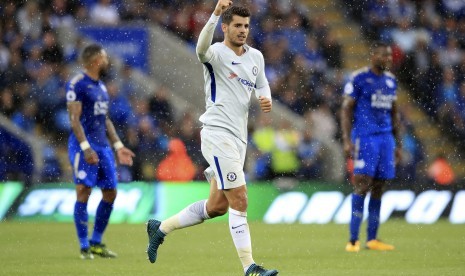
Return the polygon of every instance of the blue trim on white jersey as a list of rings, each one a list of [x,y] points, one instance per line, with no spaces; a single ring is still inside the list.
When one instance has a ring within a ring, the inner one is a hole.
[[[211,98],[214,103],[216,99],[216,83],[215,76],[212,65],[209,63],[207,62],[203,64],[207,67],[207,68],[209,72],[211,79]]]
[[[218,173],[221,183],[221,189],[224,190],[224,181],[223,179],[221,170],[219,164],[218,158],[215,155],[214,157],[215,163]]]

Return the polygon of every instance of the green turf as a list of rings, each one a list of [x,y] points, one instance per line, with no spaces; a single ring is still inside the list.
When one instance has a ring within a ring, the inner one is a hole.
[[[97,258],[90,261],[79,260],[79,252],[73,224],[56,223],[35,223],[1,222],[0,227],[0,275],[203,275],[242,275],[240,266],[226,223],[209,223],[172,233],[160,248],[157,264],[150,264],[146,258],[145,250],[147,241],[144,225],[110,225],[105,237],[108,247],[118,253],[119,257],[113,260]],[[461,225],[452,225],[445,221],[441,221],[433,225],[409,225],[402,221],[391,220],[381,226],[380,233],[381,237],[395,245],[397,250],[390,252],[378,252],[363,250],[359,253],[346,253],[344,249],[348,234],[346,225],[267,225],[259,223],[251,223],[255,261],[268,267],[278,269],[282,275],[465,275],[465,227]]]

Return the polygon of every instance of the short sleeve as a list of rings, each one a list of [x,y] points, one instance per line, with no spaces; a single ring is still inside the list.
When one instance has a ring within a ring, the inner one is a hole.
[[[345,84],[344,89],[344,95],[350,96],[351,97],[355,100],[357,100],[359,98],[360,94],[360,87],[357,78],[352,78],[350,81]]]
[[[72,80],[66,84],[66,101],[69,102],[73,102],[77,101],[82,102],[83,93],[82,88],[81,82]]]

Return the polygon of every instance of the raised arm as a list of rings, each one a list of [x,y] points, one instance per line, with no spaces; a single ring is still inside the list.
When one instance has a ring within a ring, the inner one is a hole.
[[[228,0],[219,0],[212,15],[202,30],[199,36],[196,48],[196,52],[198,57],[201,62],[207,62],[212,59],[212,54],[209,50],[212,42],[215,29],[221,15],[228,7],[232,5],[232,1]]]

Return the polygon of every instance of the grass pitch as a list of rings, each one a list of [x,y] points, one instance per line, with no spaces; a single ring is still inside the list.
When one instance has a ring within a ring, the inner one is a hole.
[[[1,262],[0,275],[202,275],[243,275],[226,223],[213,222],[174,232],[168,237],[160,248],[157,263],[151,265],[147,259],[145,251],[147,240],[145,225],[110,225],[103,241],[120,256],[116,259],[102,259],[97,256],[94,260],[79,260],[79,250],[74,225],[65,223],[39,223],[1,222],[0,227],[0,258]],[[260,223],[250,223],[255,260],[266,267],[278,269],[282,275],[465,275],[465,227],[461,225],[452,225],[445,221],[441,221],[433,225],[410,225],[401,220],[391,220],[380,227],[380,236],[397,247],[393,252],[379,252],[364,250],[358,253],[348,253],[344,251],[348,235],[347,225],[330,224],[326,225],[268,225]],[[362,230],[364,235],[366,227],[364,223]]]

